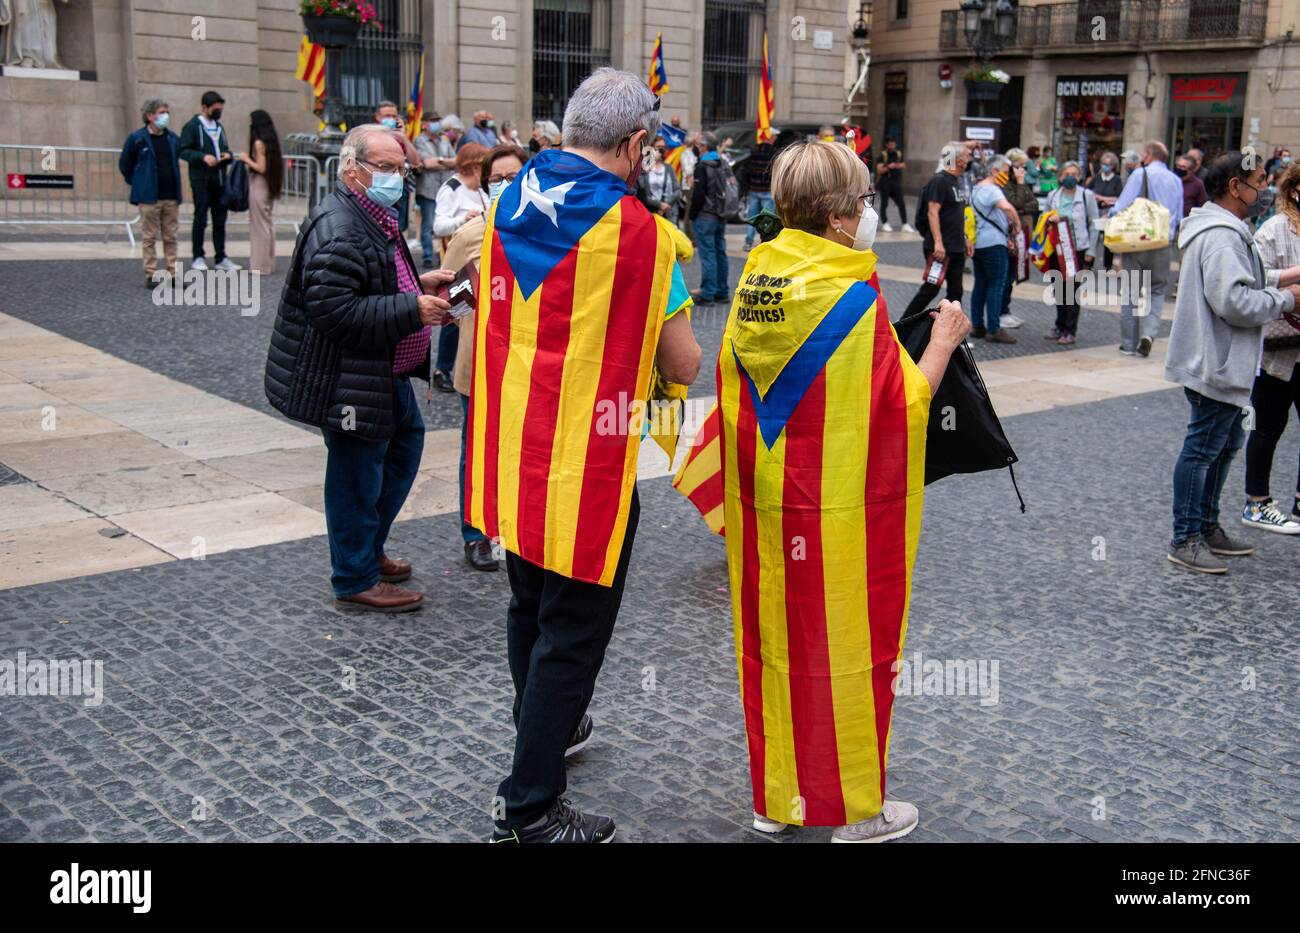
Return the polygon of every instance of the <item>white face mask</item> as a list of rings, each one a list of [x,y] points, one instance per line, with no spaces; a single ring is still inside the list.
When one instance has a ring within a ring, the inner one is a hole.
[[[867,251],[872,248],[877,231],[879,216],[870,205],[865,205],[854,235],[852,248],[859,251]],[[843,229],[836,227],[838,231],[847,235]]]

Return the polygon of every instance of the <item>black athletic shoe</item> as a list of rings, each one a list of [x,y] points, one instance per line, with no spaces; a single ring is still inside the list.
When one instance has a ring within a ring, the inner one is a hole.
[[[453,393],[455,390],[452,378],[448,374],[435,370],[432,379],[433,387],[442,393],[449,394]]]
[[[593,721],[590,715],[584,713],[579,725],[575,730],[565,751],[565,758],[573,755],[582,750],[590,741],[593,731]]]
[[[1140,340],[1137,349],[1138,354],[1143,357],[1149,357],[1153,346],[1153,341],[1151,338],[1143,336]]]
[[[972,339],[984,339],[988,334],[986,327],[982,326],[976,326],[972,328],[970,335]]]
[[[536,826],[521,830],[494,830],[491,842],[540,843],[607,843],[613,840],[615,833],[615,824],[609,817],[584,814],[576,810],[566,798],[560,797],[543,820]]]

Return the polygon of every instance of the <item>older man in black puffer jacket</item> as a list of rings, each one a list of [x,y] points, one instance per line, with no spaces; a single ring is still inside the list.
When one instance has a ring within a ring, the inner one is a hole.
[[[386,537],[412,486],[422,455],[424,426],[409,376],[428,367],[431,326],[446,323],[448,303],[424,292],[453,279],[451,272],[435,271],[419,277],[390,205],[403,193],[406,154],[396,134],[377,124],[352,129],[341,148],[339,186],[314,209],[302,226],[279,306],[267,362],[265,386],[270,405],[288,417],[321,428],[328,451],[324,498],[333,572],[331,582],[339,608],[383,612],[410,611],[421,606],[421,593],[394,585],[411,577],[411,563],[384,554]]]

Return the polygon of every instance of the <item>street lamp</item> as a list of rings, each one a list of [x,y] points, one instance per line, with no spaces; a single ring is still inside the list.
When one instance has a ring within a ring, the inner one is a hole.
[[[963,29],[968,47],[982,62],[987,62],[1013,41],[1016,29],[1016,8],[1011,0],[966,0],[960,5],[963,16]]]
[[[851,31],[851,44],[856,48],[865,48],[869,42],[870,34],[870,25],[873,5],[871,0],[862,0],[859,4],[859,16]]]

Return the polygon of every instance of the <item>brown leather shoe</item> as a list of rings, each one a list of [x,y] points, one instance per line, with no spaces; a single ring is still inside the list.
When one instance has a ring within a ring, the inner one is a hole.
[[[349,597],[336,598],[335,604],[337,608],[349,611],[367,611],[385,613],[394,613],[412,611],[421,607],[423,594],[381,581],[369,589]]]
[[[992,343],[1013,344],[1017,343],[1017,338],[1003,330],[987,333],[985,338],[986,342]]]
[[[412,577],[412,562],[402,559],[392,559],[384,555],[380,555],[379,566],[381,580],[390,583],[400,583]]]

